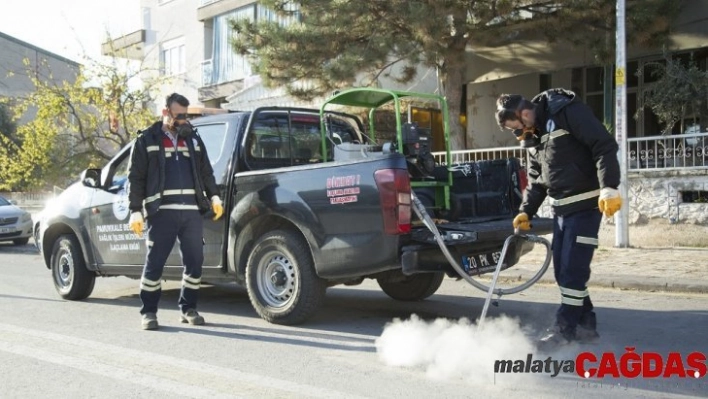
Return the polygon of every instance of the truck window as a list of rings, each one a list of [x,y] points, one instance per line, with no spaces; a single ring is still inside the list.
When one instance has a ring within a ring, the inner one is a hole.
[[[116,193],[125,187],[127,182],[130,164],[130,148],[132,148],[132,143],[130,147],[125,149],[114,157],[102,170],[102,185],[110,192]]]
[[[204,143],[208,155],[211,162],[212,166],[218,163],[224,155],[224,151],[227,134],[227,123],[216,123],[197,126],[197,130]]]
[[[264,112],[257,114],[247,141],[247,163],[252,170],[266,169],[322,162],[320,124],[319,115],[314,113],[294,112],[287,113]],[[327,143],[328,147],[346,142],[360,142],[362,136],[356,128],[346,120],[336,117],[329,117],[328,122],[328,130],[331,139]],[[328,154],[333,154],[330,148]]]
[[[247,140],[247,161],[250,168],[254,170],[307,164],[321,162],[321,145],[319,121],[319,115],[299,113],[282,113],[271,113],[265,112],[257,115]]]

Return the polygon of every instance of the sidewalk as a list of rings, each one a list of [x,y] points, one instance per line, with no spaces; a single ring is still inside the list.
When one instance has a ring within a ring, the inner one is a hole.
[[[708,294],[708,249],[698,248],[628,248],[600,247],[595,253],[591,268],[592,272],[588,287],[598,287],[652,291],[660,291]],[[525,281],[537,272],[545,257],[545,247],[537,244],[532,252],[522,257],[520,263],[500,274],[500,281],[520,280]],[[552,261],[551,264],[539,283],[555,284]]]

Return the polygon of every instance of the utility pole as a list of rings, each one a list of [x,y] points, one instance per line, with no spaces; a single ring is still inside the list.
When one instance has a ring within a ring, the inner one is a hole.
[[[627,142],[626,101],[626,57],[625,16],[625,0],[617,0],[616,11],[616,59],[615,80],[616,84],[615,119],[615,136],[619,146],[619,152],[618,157],[620,168],[620,183],[619,190],[623,202],[621,207],[615,216],[616,232],[615,247],[625,248],[629,247],[628,226],[628,222],[629,206],[627,172]]]

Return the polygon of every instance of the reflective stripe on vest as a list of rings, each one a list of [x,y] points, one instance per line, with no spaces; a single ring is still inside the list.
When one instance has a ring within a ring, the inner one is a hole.
[[[556,199],[551,198],[551,206],[561,206],[581,201],[595,197],[598,197],[600,194],[600,188],[595,190],[584,193],[579,194],[565,198],[556,200]]]
[[[569,134],[569,132],[563,129],[559,129],[561,130],[556,130],[548,133],[548,134],[541,136],[540,141],[542,143],[544,143],[551,139],[554,139],[561,136]]]

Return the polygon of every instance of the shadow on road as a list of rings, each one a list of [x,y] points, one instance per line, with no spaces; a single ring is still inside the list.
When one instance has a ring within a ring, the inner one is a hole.
[[[29,244],[23,245],[15,245],[11,242],[0,242],[0,254],[27,254],[36,255],[40,253],[37,248],[31,239]]]
[[[29,300],[39,301],[56,302],[64,302],[64,300],[58,299],[53,299],[37,297],[24,296],[18,295],[14,295],[0,294],[0,298],[16,299]]]

